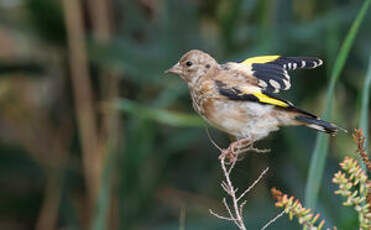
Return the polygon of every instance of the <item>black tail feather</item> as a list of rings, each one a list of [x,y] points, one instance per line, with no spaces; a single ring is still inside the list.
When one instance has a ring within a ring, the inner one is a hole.
[[[338,130],[344,130],[346,133],[346,130],[332,123],[311,117],[305,116],[296,116],[295,119],[299,121],[304,123],[305,126],[315,129],[320,131],[325,132],[331,135],[335,135]]]

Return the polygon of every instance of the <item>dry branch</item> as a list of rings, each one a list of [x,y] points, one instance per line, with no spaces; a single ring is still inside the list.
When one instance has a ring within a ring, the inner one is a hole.
[[[230,198],[232,202],[231,204],[228,204],[227,200],[224,196],[223,200],[223,204],[228,214],[224,215],[219,214],[210,209],[209,213],[218,218],[223,220],[232,221],[238,228],[242,230],[246,230],[246,226],[244,222],[243,215],[243,209],[247,202],[244,198],[248,192],[250,192],[269,170],[268,166],[253,183],[239,195],[237,195],[238,188],[235,188],[232,182],[230,177],[231,173],[237,162],[240,155],[245,152],[250,150],[258,152],[262,152],[261,151],[253,147],[252,143],[245,140],[238,141],[231,144],[230,147],[224,150],[220,148],[211,140],[214,145],[221,151],[219,158],[222,170],[224,175],[224,179],[220,185]],[[270,223],[267,223],[267,227]],[[272,222],[276,221],[274,219]]]
[[[83,151],[83,163],[88,192],[89,202],[92,208],[98,191],[102,169],[101,161],[102,157],[101,151],[98,147],[98,136],[96,113],[93,103],[93,96],[86,52],[85,35],[82,11],[81,0],[76,0],[72,1],[68,0],[63,0],[62,3],[63,3],[65,18],[68,39],[69,53],[69,57],[71,72],[71,79],[74,92],[75,106],[77,114],[77,120]]]

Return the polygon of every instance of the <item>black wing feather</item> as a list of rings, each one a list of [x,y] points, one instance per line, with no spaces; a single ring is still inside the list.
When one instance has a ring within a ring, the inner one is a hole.
[[[287,71],[291,70],[302,69],[310,69],[315,68],[319,66],[323,63],[321,59],[313,57],[285,57],[277,56],[264,63],[262,62],[254,63],[255,58],[247,59],[241,63],[252,65],[251,66],[252,75],[258,79],[259,79],[258,85],[263,89],[270,93],[277,93],[281,90],[288,90],[291,86],[290,81],[290,77]]]

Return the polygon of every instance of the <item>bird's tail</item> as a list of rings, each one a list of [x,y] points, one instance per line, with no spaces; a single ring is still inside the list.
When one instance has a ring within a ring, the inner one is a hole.
[[[325,132],[331,135],[335,135],[337,132],[337,131],[341,130],[345,132],[347,132],[348,131],[332,123],[325,121],[321,120],[318,118],[306,116],[297,116],[294,118],[298,121],[302,122],[303,124],[304,125],[310,128],[315,129],[320,131]]]

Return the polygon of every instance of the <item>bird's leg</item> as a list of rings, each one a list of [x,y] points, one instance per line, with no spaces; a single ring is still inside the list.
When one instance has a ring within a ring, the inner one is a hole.
[[[230,162],[232,162],[238,159],[239,155],[243,153],[244,152],[248,151],[250,146],[253,142],[248,138],[243,138],[245,139],[241,139],[230,144],[230,146],[226,149],[224,149],[219,157],[220,160],[223,157],[227,158]]]
[[[243,153],[245,153],[249,151],[253,151],[259,153],[263,153],[270,152],[270,149],[260,149],[255,147],[253,139],[249,138],[244,138],[230,144],[230,145],[227,149],[223,149],[221,154],[219,157],[220,160],[223,156],[231,162],[243,159]]]
[[[249,151],[253,151],[259,153],[263,153],[270,152],[270,149],[260,149],[255,147],[254,145],[255,141],[254,137],[249,136],[251,137],[246,137],[237,141],[233,143],[232,144],[236,143],[238,148],[239,149],[237,149],[239,153],[244,153]]]
[[[234,155],[238,155],[242,153],[247,151],[252,144],[253,143],[250,139],[246,138],[242,139],[241,139],[230,144],[230,150]]]
[[[254,152],[259,153],[263,153],[270,152],[270,149],[260,149],[255,147],[254,144],[256,142],[252,141],[243,146],[243,148],[238,148],[238,153],[236,154],[235,155],[238,161],[239,160],[243,160],[247,152],[251,151]],[[239,147],[241,147],[240,145]]]

